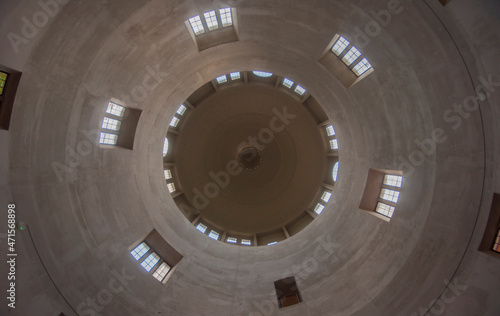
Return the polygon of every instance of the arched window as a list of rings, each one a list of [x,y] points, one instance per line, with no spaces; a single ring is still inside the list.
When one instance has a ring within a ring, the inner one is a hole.
[[[169,143],[167,138],[166,137],[164,141],[163,152],[163,157],[165,157],[167,155],[168,151]]]
[[[265,78],[270,77],[273,75],[272,73],[260,71],[253,71],[253,74],[257,76]]]
[[[332,172],[332,177],[335,182],[337,181],[338,171],[339,166],[339,162],[336,162],[334,165]]]

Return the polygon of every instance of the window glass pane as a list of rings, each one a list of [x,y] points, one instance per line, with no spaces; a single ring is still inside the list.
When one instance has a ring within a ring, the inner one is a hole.
[[[392,206],[384,203],[380,203],[380,201],[377,205],[376,209],[375,211],[380,214],[388,217],[391,218],[393,214],[395,207]]]
[[[231,9],[229,8],[224,8],[219,10],[220,15],[223,28],[224,27],[230,26],[233,24],[232,20],[232,16]]]
[[[232,237],[228,237],[226,241],[229,243],[237,243],[237,238]]]
[[[286,78],[283,81],[283,86],[288,87],[286,88],[291,88],[293,86],[294,82]]]
[[[176,127],[178,124],[180,120],[176,117],[174,116],[171,121],[170,124],[171,127]]]
[[[117,131],[119,130],[121,122],[115,119],[107,118],[109,117],[104,117],[102,125],[102,128],[105,129]]]
[[[212,11],[204,13],[204,17],[206,22],[209,29],[210,30],[214,30],[218,28],[218,24],[217,19],[215,12],[216,11]]]
[[[116,145],[118,136],[115,134],[101,132],[100,137],[100,144],[111,145]]]
[[[112,102],[109,102],[106,111],[106,113],[120,117],[123,115],[125,108],[122,106]]]
[[[177,109],[176,113],[182,116],[186,111],[187,109],[183,104]]]
[[[253,71],[253,73],[257,76],[265,78],[270,77],[273,75],[272,73],[260,71]]]
[[[154,271],[153,276],[154,277],[159,281],[161,282],[170,270],[170,266],[164,262]]]
[[[251,245],[251,240],[246,239],[242,239],[241,242],[242,245]]]
[[[366,58],[363,58],[360,62],[356,64],[353,68],[354,73],[358,76],[362,75],[364,73],[371,68],[372,68],[371,64],[368,62]]]
[[[196,229],[203,233],[205,233],[207,229],[207,228],[208,227],[203,224],[199,223],[196,227]]]
[[[201,21],[201,19],[199,15],[189,19],[189,22],[192,28],[195,35],[197,35],[201,34],[205,32],[205,30]]]
[[[145,242],[143,242],[136,247],[130,252],[131,254],[135,259],[136,260],[138,260],[148,252],[150,248]]]
[[[343,62],[348,66],[352,64],[361,54],[355,47],[351,47],[351,49],[346,53],[342,59]]]
[[[321,199],[322,200],[326,203],[328,203],[330,199],[332,194],[330,192],[326,191],[325,191],[322,196]]]
[[[4,72],[0,72],[0,95],[3,95],[4,88],[7,80],[8,74]]]
[[[278,243],[278,242],[275,241],[275,242],[268,243],[268,246],[274,245]]]
[[[336,182],[337,180],[339,166],[339,162],[336,162],[333,168],[332,175],[333,180]]]
[[[330,148],[333,150],[337,150],[338,148],[338,141],[337,139],[333,139],[329,141],[330,145]]]
[[[332,47],[331,51],[337,55],[338,57],[343,52],[350,43],[350,42],[345,39],[344,37],[340,37],[335,43]]]
[[[331,125],[326,128],[327,134],[327,136],[331,136],[335,135],[335,131],[332,125]]]
[[[164,173],[165,179],[171,179],[172,177],[171,171],[170,169],[166,169],[165,171],[164,169]]]
[[[212,230],[209,234],[209,237],[215,240],[218,240],[219,238],[219,233],[216,232]]]
[[[397,203],[399,196],[400,192],[398,191],[387,189],[383,188],[381,191],[380,198],[396,203]]]
[[[141,266],[147,271],[149,272],[158,262],[160,258],[159,257],[156,253],[152,252],[145,260],[141,262]]]
[[[167,187],[170,193],[174,193],[176,190],[174,183],[169,183],[168,182]]]
[[[167,138],[166,137],[164,141],[163,152],[163,157],[165,157],[167,155],[168,151],[169,143]]]
[[[216,80],[218,84],[221,84],[227,82],[227,76],[225,75],[219,77],[217,77]]]
[[[303,94],[307,91],[304,88],[299,85],[297,85],[295,89],[295,92],[300,95],[305,95]]]
[[[230,73],[231,80],[236,80],[240,79],[241,75],[240,76],[240,72],[232,72],[234,73]]]
[[[403,180],[402,176],[392,175],[385,175],[384,180],[384,184],[390,186],[401,187],[402,185],[402,180]]]
[[[324,207],[322,204],[318,203],[314,209],[314,212],[319,215],[323,211]]]

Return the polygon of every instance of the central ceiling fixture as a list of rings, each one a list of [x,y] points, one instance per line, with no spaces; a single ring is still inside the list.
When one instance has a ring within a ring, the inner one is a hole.
[[[262,154],[259,150],[254,147],[246,147],[239,152],[238,159],[239,165],[244,169],[242,170],[250,171],[254,171],[259,168],[262,163]]]

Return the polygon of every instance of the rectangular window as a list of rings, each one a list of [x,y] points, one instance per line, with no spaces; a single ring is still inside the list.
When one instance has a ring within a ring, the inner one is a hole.
[[[331,125],[326,128],[327,134],[327,136],[333,136],[335,135],[335,131],[332,125]]]
[[[217,18],[215,12],[216,11],[211,11],[204,13],[204,17],[207,24],[209,30],[211,31],[216,29],[220,26],[218,26]]]
[[[268,246],[271,246],[276,244],[279,242],[274,241],[276,242],[272,242],[268,243]]]
[[[154,271],[153,276],[154,277],[159,281],[161,282],[165,277],[170,270],[170,266],[164,262]]]
[[[297,85],[295,89],[295,93],[296,93],[300,95],[304,95],[306,91],[304,88],[299,85]]]
[[[333,150],[337,150],[338,148],[338,141],[337,139],[333,139],[329,141],[330,147]]]
[[[207,226],[201,223],[199,223],[196,227],[197,230],[203,233],[205,233],[207,229]]]
[[[231,9],[229,8],[224,8],[219,10],[220,15],[222,24],[223,27],[227,27],[232,25],[233,24],[232,17]]]
[[[378,202],[377,206],[375,211],[380,214],[385,216],[391,218],[394,212],[395,207],[384,203]]]
[[[215,240],[218,240],[219,238],[219,233],[216,232],[212,230],[209,234],[209,237]]]
[[[228,237],[226,241],[229,243],[237,243],[237,238],[232,237]]]
[[[109,133],[101,132],[100,137],[100,144],[109,145],[116,145],[117,141],[118,135]]]
[[[176,190],[174,183],[169,183],[168,182],[167,187],[170,193],[174,193]]]
[[[124,107],[115,103],[111,102],[109,102],[106,111],[106,113],[119,117],[122,117],[124,113],[125,109]]]
[[[332,194],[330,192],[326,191],[325,191],[322,196],[321,199],[322,200],[326,203],[328,203],[330,199]]]
[[[492,250],[499,253],[500,253],[500,230],[499,228],[497,234]]]
[[[216,78],[217,83],[219,84],[226,83],[227,81],[227,76],[225,75],[221,76],[220,76]]]
[[[362,60],[353,67],[353,72],[358,76],[360,76],[371,68],[373,67],[371,65],[366,58],[363,58]]]
[[[205,30],[200,17],[199,15],[189,19],[189,22],[195,35],[197,35],[205,33]]]
[[[286,78],[284,78],[283,82],[283,86],[288,87],[286,88],[291,88],[293,86],[294,82]]]
[[[150,272],[153,267],[157,264],[160,258],[159,257],[155,252],[153,252],[143,261],[141,262],[141,266],[148,272]]]
[[[183,104],[177,109],[176,113],[182,116],[186,111],[187,109]]]
[[[7,80],[8,74],[0,71],[0,96],[3,95],[4,88]]]
[[[315,206],[314,211],[315,213],[319,215],[320,214],[321,214],[324,209],[324,206],[321,204],[319,203]]]
[[[241,242],[242,245],[251,245],[251,240],[246,239],[242,239]]]
[[[342,59],[343,62],[348,66],[352,64],[361,54],[355,47],[351,47],[351,49],[346,53]]]
[[[171,179],[172,177],[171,171],[170,169],[166,169],[165,171],[164,169],[164,175],[166,180]]]
[[[390,186],[399,187],[399,189],[402,185],[402,180],[403,180],[402,176],[390,175],[385,175],[384,178],[384,184]]]
[[[105,129],[110,130],[117,131],[121,128],[120,127],[121,122],[115,119],[104,117],[102,125],[102,128]]]
[[[170,124],[171,127],[176,127],[178,124],[180,120],[178,120],[180,119],[174,116],[171,121]]]
[[[143,242],[136,247],[130,252],[131,254],[135,259],[136,260],[138,260],[148,252],[150,248],[145,242]]]
[[[349,46],[350,42],[345,39],[345,38],[341,36],[335,43],[332,47],[331,50],[334,54],[338,56],[341,55],[344,50]]]
[[[400,192],[398,191],[387,189],[383,188],[381,191],[380,198],[384,199],[385,200],[390,201],[394,203],[397,203],[399,196]]]
[[[230,73],[231,80],[237,80],[241,78],[240,72],[232,72],[234,73]]]

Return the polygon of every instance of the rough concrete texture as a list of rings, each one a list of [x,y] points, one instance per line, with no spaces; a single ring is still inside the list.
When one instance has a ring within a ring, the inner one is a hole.
[[[478,251],[494,192],[500,192],[500,127],[496,123],[500,117],[500,71],[499,6],[496,0],[454,0],[444,7],[434,0],[420,1],[271,1],[175,1],[147,0],[69,1],[44,22],[41,5],[34,1],[3,0],[0,4],[0,64],[24,72],[17,93],[9,131],[0,131],[1,214],[8,203],[15,202],[18,218],[27,222],[48,276],[26,232],[17,233],[17,307],[10,311],[2,298],[1,315],[76,315],[141,315],[464,315],[500,315],[500,257]],[[167,190],[162,171],[162,145],[171,117],[177,108],[194,90],[219,75],[246,69],[268,70],[297,80],[314,95],[336,127],[341,148],[339,177],[331,202],[318,219],[295,236],[272,247],[237,247],[214,241],[197,232],[177,208]],[[348,90],[317,61],[336,32],[361,41],[359,48],[369,59],[376,71]],[[358,208],[369,168],[399,169],[404,159],[404,185],[394,217],[387,223]],[[106,104],[113,97],[142,110],[133,150],[98,148],[96,137],[85,136],[100,126]],[[184,22],[193,15],[228,6],[237,8],[240,40],[198,52]],[[146,274],[128,252],[128,247],[155,228],[184,257],[165,286]],[[294,275],[304,302],[278,311],[273,281]],[[476,88],[489,80],[488,100],[469,104],[458,114],[453,106],[476,97]],[[39,26],[27,31],[24,42],[14,47],[7,38],[10,32],[23,36],[23,25],[37,17]],[[444,139],[434,150],[420,148],[417,143],[430,138],[437,130]],[[159,84],[142,95],[135,93],[153,71]],[[391,20],[377,28],[372,13],[391,9]],[[70,167],[59,179],[53,168],[54,161]],[[6,294],[7,265],[1,264],[2,293]],[[2,238],[1,262],[6,256]],[[359,32],[372,34],[361,40]],[[124,272],[129,279],[116,276]]]

